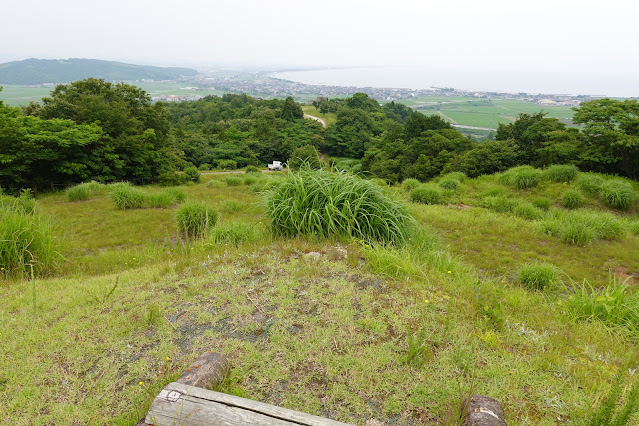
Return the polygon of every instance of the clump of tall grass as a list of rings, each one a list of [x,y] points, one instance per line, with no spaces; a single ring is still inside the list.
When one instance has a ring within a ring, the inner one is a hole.
[[[262,172],[261,171],[258,167],[251,165],[250,165],[245,168],[245,174],[256,174],[261,175]]]
[[[578,173],[578,168],[573,165],[552,165],[543,171],[545,178],[553,182],[569,182],[573,180],[577,177]]]
[[[154,194],[147,194],[145,200],[144,205],[153,208],[168,208],[172,206],[182,202],[186,199],[186,195],[183,190],[178,188],[174,188],[170,187],[165,189],[158,193]]]
[[[567,190],[563,195],[561,199],[561,204],[566,208],[570,209],[574,209],[582,207],[584,203],[584,199],[580,192],[576,190]]]
[[[554,265],[547,263],[527,263],[520,268],[518,275],[520,284],[530,290],[542,290],[557,287],[560,282],[560,270]]]
[[[630,291],[629,285],[612,276],[607,286],[601,289],[596,289],[586,280],[575,287],[575,293],[568,298],[567,305],[571,313],[576,319],[587,320],[598,320],[610,326],[622,326],[631,331],[634,335],[639,336],[639,293]]]
[[[602,201],[608,206],[617,209],[627,209],[631,207],[635,199],[636,195],[632,187],[629,183],[619,180],[610,180],[605,182],[601,185],[599,194]]]
[[[254,173],[248,173],[245,177],[244,175],[243,181],[244,185],[250,186],[256,183],[261,177],[261,175],[258,175]]]
[[[122,209],[135,209],[144,207],[147,197],[143,191],[134,187],[127,183],[118,183],[120,184],[115,184],[111,187],[110,196],[117,208]]]
[[[214,242],[222,244],[237,245],[243,243],[258,241],[260,233],[256,225],[245,222],[241,222],[229,222],[223,223],[215,227],[211,232],[210,237]]]
[[[439,182],[439,184],[442,188],[454,191],[456,191],[459,187],[461,185],[459,181],[455,179],[449,178],[442,178]]]
[[[523,201],[520,201],[514,206],[513,213],[517,216],[527,220],[536,220],[541,218],[544,216],[544,212],[536,207],[531,203]]]
[[[552,203],[550,199],[543,197],[537,197],[539,198],[535,198],[532,202],[533,205],[538,208],[545,211],[548,211],[552,205]]]
[[[519,201],[517,199],[509,198],[502,196],[486,196],[481,200],[480,204],[481,206],[500,213],[506,213],[513,212],[515,208],[519,205]]]
[[[243,209],[244,205],[238,201],[234,199],[229,199],[231,200],[226,200],[222,205],[222,211],[226,213],[234,213],[239,211]]]
[[[200,181],[201,175],[198,170],[195,166],[189,166],[184,169],[184,174],[187,180],[187,181],[191,181],[196,183]]]
[[[622,237],[625,231],[622,221],[613,214],[582,209],[571,211],[566,211],[556,210],[546,219],[539,223],[539,229],[543,232],[560,238],[563,242],[575,245],[585,245],[591,241],[607,239],[618,239]]]
[[[416,187],[420,185],[420,181],[416,179],[412,178],[408,178],[403,181],[401,185],[402,185],[402,189],[407,192],[409,192],[416,188]]]
[[[413,202],[425,204],[443,204],[445,200],[442,192],[440,188],[433,184],[423,184],[414,189],[410,193],[410,200]]]
[[[589,195],[593,196],[598,194],[602,185],[604,181],[601,176],[582,173],[578,177],[576,181],[576,185],[584,192]]]
[[[243,181],[242,180],[239,176],[230,175],[225,177],[224,180],[228,187],[229,186],[237,186],[241,185]]]
[[[8,195],[0,194],[0,213],[3,211],[12,211],[21,214],[30,214],[34,212],[36,208],[36,202],[30,193],[23,193],[18,197],[13,197]]]
[[[58,269],[61,258],[59,240],[55,237],[53,229],[49,222],[34,213],[25,213],[22,209],[7,208],[0,210],[0,276],[30,276],[33,272],[33,276],[40,276],[49,274]]]
[[[535,187],[541,182],[543,175],[542,171],[531,166],[519,166],[508,170],[499,178],[500,182],[516,187],[518,189],[525,189]]]
[[[102,193],[106,191],[106,186],[98,182],[94,181],[82,183],[69,188],[65,191],[69,201],[76,201],[89,199],[94,196]]]
[[[629,226],[629,229],[631,233],[637,236],[639,236],[639,222],[631,222]]]
[[[450,172],[441,176],[441,179],[450,179],[455,180],[461,183],[467,178],[466,174],[462,172]]]
[[[214,180],[209,180],[207,183],[207,187],[210,188],[221,188],[227,186],[219,180],[216,180],[212,179]]]
[[[401,244],[407,241],[414,221],[409,215],[405,206],[374,183],[344,172],[332,172],[325,170],[302,170],[290,175],[287,180],[266,194],[267,213],[271,220],[271,229],[275,234],[291,236],[300,235],[312,235],[324,237],[331,235],[356,238],[371,243],[375,242]]]
[[[203,237],[207,235],[210,229],[214,227],[217,221],[218,215],[216,211],[210,206],[201,202],[188,202],[181,205],[177,212],[177,220],[178,228],[185,236],[194,238]]]

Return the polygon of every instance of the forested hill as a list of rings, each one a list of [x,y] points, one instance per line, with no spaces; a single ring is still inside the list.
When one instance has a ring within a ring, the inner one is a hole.
[[[185,76],[191,76],[197,74],[195,70],[187,68],[147,66],[91,59],[32,59],[11,62],[0,64],[0,84],[27,84],[66,83],[91,77],[104,79],[108,81],[132,81],[144,79],[159,80],[173,80]]]

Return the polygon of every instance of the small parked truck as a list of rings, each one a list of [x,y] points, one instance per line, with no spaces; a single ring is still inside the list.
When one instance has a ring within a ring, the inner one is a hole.
[[[279,161],[273,161],[273,163],[269,163],[268,165],[268,169],[271,170],[279,170],[279,171],[283,170],[283,166],[281,162]]]

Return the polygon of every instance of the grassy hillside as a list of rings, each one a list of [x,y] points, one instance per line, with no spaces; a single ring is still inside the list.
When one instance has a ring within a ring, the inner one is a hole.
[[[102,78],[108,81],[132,81],[145,79],[150,80],[173,80],[185,76],[192,76],[198,73],[194,70],[188,68],[162,67],[127,64],[118,62],[89,59],[31,59],[0,64],[0,84],[9,84],[18,85],[52,83],[65,83],[91,77],[96,78]]]
[[[118,209],[105,187],[82,201],[70,201],[64,192],[39,199],[37,210],[54,223],[64,243],[64,262],[57,276],[22,282],[6,276],[0,283],[0,340],[4,350],[0,360],[0,416],[12,424],[134,424],[144,414],[155,395],[201,353],[209,349],[225,354],[232,362],[232,373],[219,390],[285,407],[360,424],[373,417],[390,424],[439,424],[452,416],[462,397],[471,392],[492,396],[503,404],[509,424],[548,425],[562,423],[581,424],[595,412],[610,389],[615,373],[639,368],[639,334],[634,320],[639,304],[635,273],[639,270],[636,201],[626,210],[609,209],[598,195],[584,195],[585,210],[614,216],[623,228],[613,237],[575,246],[545,232],[538,224],[568,210],[561,205],[566,190],[581,189],[578,178],[558,183],[544,177],[535,187],[519,189],[501,175],[462,180],[460,176],[443,177],[425,187],[441,192],[438,204],[413,203],[411,193],[399,185],[382,191],[406,204],[419,224],[407,246],[392,248],[343,238],[273,237],[260,191],[280,184],[286,175],[206,175],[199,184],[181,187],[188,201],[206,201],[219,211],[219,220],[207,240],[185,240],[176,227],[176,205],[168,208]],[[540,291],[522,279],[521,269],[534,262],[552,263],[558,271]],[[601,299],[596,291],[623,279],[630,287]],[[541,206],[533,218],[522,213],[526,201]],[[586,304],[609,304],[595,315],[587,315]],[[604,314],[620,312],[610,298],[623,298],[624,315]],[[141,188],[147,196],[161,192],[161,188]],[[585,278],[595,293],[580,292]],[[495,209],[502,201],[513,208]]]

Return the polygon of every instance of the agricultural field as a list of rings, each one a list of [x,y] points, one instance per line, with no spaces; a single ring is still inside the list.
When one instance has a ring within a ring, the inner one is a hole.
[[[533,103],[519,100],[501,99],[484,100],[475,98],[453,97],[422,97],[400,102],[425,114],[437,114],[454,124],[495,129],[501,124],[508,124],[514,122],[520,113],[533,114],[542,111],[546,113],[548,117],[556,118],[568,125],[572,125],[573,110],[568,107],[552,107],[542,108],[538,105]]]
[[[577,171],[569,167],[540,170],[522,167],[500,174],[471,179],[452,173],[425,184],[410,180],[394,186],[331,172],[202,174],[201,182],[170,188],[90,184],[30,200],[26,195],[17,203],[2,197],[0,205],[25,217],[33,214],[47,222],[56,241],[51,270],[33,277],[27,258],[22,269],[3,267],[0,294],[0,416],[11,424],[135,424],[145,413],[154,397],[200,354],[210,349],[228,356],[233,368],[219,391],[356,424],[373,419],[396,425],[461,424],[460,400],[473,393],[491,396],[502,403],[508,423],[525,425],[586,424],[605,408],[629,403],[636,396],[639,349],[639,219],[639,186],[627,180]],[[607,406],[604,399],[615,390],[615,376],[620,377],[620,396]],[[639,422],[636,414],[627,424]]]

